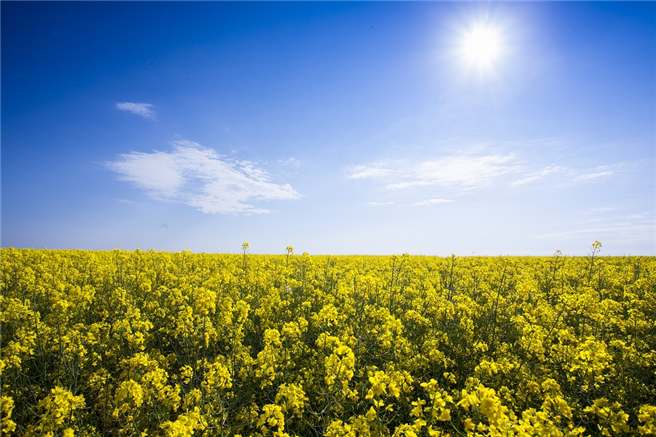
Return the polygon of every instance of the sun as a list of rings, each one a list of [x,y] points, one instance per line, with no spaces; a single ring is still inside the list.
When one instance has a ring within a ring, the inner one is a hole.
[[[467,61],[471,64],[484,68],[491,67],[501,54],[501,41],[499,32],[492,27],[480,26],[476,26],[469,30],[464,36],[462,47],[462,53]]]

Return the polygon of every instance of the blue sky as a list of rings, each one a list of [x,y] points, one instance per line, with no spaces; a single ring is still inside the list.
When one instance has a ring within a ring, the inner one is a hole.
[[[197,252],[239,252],[242,242],[250,242],[251,253],[283,253],[288,245],[309,254],[552,255],[557,249],[568,255],[585,255],[595,239],[603,242],[602,255],[656,255],[655,189],[656,101],[656,2],[457,2],[104,2],[2,2],[1,246],[46,248],[191,250]],[[474,56],[469,48],[477,31],[485,42]]]

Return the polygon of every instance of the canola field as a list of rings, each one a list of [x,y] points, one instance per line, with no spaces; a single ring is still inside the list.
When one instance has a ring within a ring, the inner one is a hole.
[[[501,436],[656,435],[656,257],[601,257],[596,242],[589,257],[510,257],[316,256],[294,254],[290,246],[284,255],[170,253],[151,251],[61,251],[5,248],[1,249],[1,435],[6,436]]]

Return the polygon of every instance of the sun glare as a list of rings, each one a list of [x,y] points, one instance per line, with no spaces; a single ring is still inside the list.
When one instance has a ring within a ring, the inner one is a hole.
[[[501,50],[501,43],[498,31],[489,27],[475,27],[468,32],[465,36],[462,47],[463,53],[467,61],[480,67],[490,67],[498,57]]]

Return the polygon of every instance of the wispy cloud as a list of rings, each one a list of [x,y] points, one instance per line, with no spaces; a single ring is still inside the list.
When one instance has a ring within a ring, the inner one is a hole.
[[[393,205],[396,204],[392,201],[384,202],[379,202],[371,201],[367,203],[369,204],[367,205],[378,206]]]
[[[594,169],[585,172],[579,175],[572,179],[573,184],[585,183],[590,182],[595,180],[604,179],[609,177],[615,174],[619,170],[618,166],[601,166]]]
[[[656,223],[651,212],[641,212],[629,214],[606,214],[616,208],[598,208],[592,211],[599,211],[600,215],[592,219],[558,224],[553,232],[538,235],[538,238],[547,239],[573,240],[577,239],[598,240],[604,242],[613,242],[613,244],[651,244],[656,250],[656,242],[654,238],[656,234]]]
[[[569,171],[567,167],[552,165],[532,172],[528,172],[523,178],[513,181],[510,185],[517,186],[537,181],[551,175],[557,174],[561,174],[565,173]]]
[[[592,214],[596,213],[612,211],[616,209],[615,207],[598,207],[600,208],[595,208],[590,210],[589,213]]]
[[[233,214],[252,213],[265,213],[269,211],[252,204],[257,201],[298,199],[300,195],[288,184],[275,184],[269,180],[269,175],[254,162],[234,160],[218,154],[214,150],[190,141],[176,141],[171,143],[173,147],[169,152],[155,151],[151,153],[134,152],[120,155],[117,160],[106,162],[107,168],[119,174],[121,179],[130,182],[147,193],[152,197],[159,200],[182,202],[205,213]]]
[[[292,156],[291,158],[284,159],[280,159],[276,161],[279,165],[286,166],[295,167],[299,167],[301,166],[301,162]]]
[[[429,199],[427,200],[426,200],[414,203],[415,206],[424,206],[441,204],[454,202],[450,199]]]
[[[385,178],[394,175],[395,171],[391,169],[385,167],[391,164],[387,163],[376,163],[369,166],[359,165],[352,168],[348,177],[352,179],[379,178]]]
[[[422,160],[395,160],[379,161],[366,165],[358,165],[347,169],[347,179],[369,179],[382,182],[387,189],[396,190],[420,187],[434,187],[447,188],[452,191],[465,191],[494,186],[519,187],[551,178],[553,186],[570,186],[599,181],[624,173],[636,165],[629,163],[620,163],[589,168],[579,169],[553,164],[541,166],[523,160],[516,154],[467,154],[463,153]]]
[[[621,162],[616,164],[599,166],[591,168],[578,169],[569,167],[552,165],[528,174],[525,178],[515,181],[511,185],[516,186],[537,181],[552,176],[558,176],[559,182],[555,185],[565,187],[596,182],[620,175],[625,173],[636,166],[635,163],[631,163]]]
[[[129,112],[143,117],[152,120],[156,120],[156,113],[153,109],[154,105],[146,103],[120,102],[116,104],[116,108],[120,110],[125,112]]]
[[[654,233],[656,229],[656,224],[653,220],[639,223],[630,223],[626,222],[620,223],[611,223],[588,228],[571,230],[540,235],[539,238],[553,238],[576,237],[586,237],[591,236],[595,238],[602,239],[605,237],[614,238],[619,238],[627,235],[640,235],[644,237],[644,241],[653,240]]]
[[[387,161],[374,163],[370,165],[359,165],[352,168],[348,173],[347,177],[351,179],[382,179],[386,182],[386,186],[391,189],[401,189],[419,186],[432,186],[455,187],[466,189],[472,189],[486,186],[510,174],[518,172],[521,168],[514,155],[500,155],[495,154],[483,156],[453,155],[418,162],[406,161]]]

